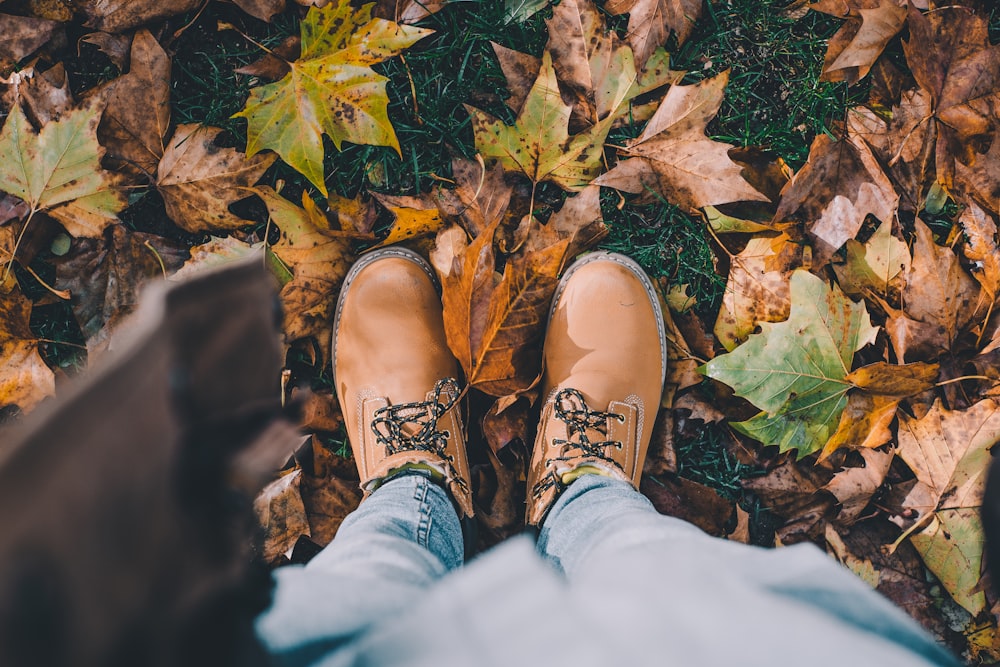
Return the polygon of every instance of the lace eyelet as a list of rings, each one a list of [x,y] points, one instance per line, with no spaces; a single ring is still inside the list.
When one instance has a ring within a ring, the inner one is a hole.
[[[626,419],[625,415],[621,414],[616,414],[619,423],[625,423]]]

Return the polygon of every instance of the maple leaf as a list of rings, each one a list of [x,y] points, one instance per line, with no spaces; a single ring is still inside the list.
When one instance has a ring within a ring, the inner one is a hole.
[[[883,222],[894,220],[899,200],[892,184],[882,171],[867,145],[849,139],[837,141],[824,134],[819,134],[812,143],[806,165],[785,186],[774,218],[775,222],[799,221],[805,223],[809,234],[815,243],[814,262],[823,265],[845,242],[858,234],[867,216],[872,215]]]
[[[630,47],[623,45],[614,32],[608,32],[603,17],[591,0],[565,0],[554,7],[552,17],[546,21],[549,37],[546,48],[552,54],[553,66],[560,82],[573,98],[573,116],[581,118],[585,126],[591,126],[612,114],[620,113],[624,105],[637,96],[680,79],[683,73],[669,70],[669,56],[662,50],[651,56],[641,79]]]
[[[244,110],[233,115],[248,120],[247,156],[252,156],[264,149],[274,150],[287,163],[305,176],[325,195],[322,134],[329,136],[338,151],[345,140],[355,143],[389,146],[399,152],[399,144],[387,114],[386,79],[370,68],[400,52],[434,31],[371,18],[372,3],[355,12],[347,0],[311,10],[301,24],[301,57],[290,64],[290,72],[279,81],[252,89]]]
[[[439,187],[435,189],[434,194],[440,212],[446,220],[459,224],[474,238],[478,236],[500,218],[507,220],[512,214],[509,205],[512,195],[513,187],[506,181],[503,167],[499,164],[488,170],[482,162],[460,159],[454,159],[451,164],[456,188],[450,189]]]
[[[829,41],[821,81],[847,81],[851,86],[867,75],[890,40],[898,34],[905,22],[907,13],[905,0],[878,0],[875,4],[861,0],[823,0],[810,5],[808,9],[848,19],[847,21]]]
[[[632,193],[656,192],[675,205],[693,211],[705,206],[740,201],[769,201],[766,197],[743,179],[740,167],[728,157],[730,145],[708,139],[704,132],[707,124],[717,113],[721,105],[728,80],[728,71],[714,77],[689,86],[674,85],[670,87],[659,107],[640,136],[629,143],[624,152],[627,158],[596,180],[596,184]]]
[[[853,303],[835,286],[831,289],[820,279],[803,270],[793,272],[790,280],[791,308],[788,320],[778,323],[760,323],[761,332],[753,335],[734,351],[711,360],[703,367],[705,374],[732,387],[737,395],[745,398],[763,411],[750,420],[733,424],[737,430],[766,444],[779,446],[780,451],[797,450],[800,457],[822,448],[834,432],[847,401],[846,394],[851,385],[847,379],[855,352],[873,341],[878,330],[872,326],[864,303]]]
[[[103,151],[98,143],[96,132],[101,114],[100,103],[93,102],[86,106],[68,111],[59,118],[46,124],[37,134],[30,125],[20,105],[14,104],[0,133],[0,189],[25,201],[30,209],[21,234],[37,212],[44,211],[61,223],[71,235],[96,237],[116,219],[116,214],[124,208],[126,201],[116,187],[114,179],[99,166]]]
[[[228,205],[251,194],[248,188],[258,181],[266,170],[277,158],[273,154],[248,157],[233,148],[221,148],[215,145],[215,139],[221,133],[221,129],[190,124],[178,126],[158,165],[155,185],[163,198],[168,216],[180,227],[191,232],[214,230],[231,230],[250,224],[229,211]]]
[[[428,198],[374,194],[375,199],[392,214],[393,220],[387,237],[376,245],[382,247],[438,233],[445,223],[436,205]]]
[[[108,101],[98,129],[98,138],[117,168],[137,176],[151,179],[164,152],[164,143],[170,124],[170,96],[171,62],[167,54],[148,30],[139,30],[132,40],[129,72],[100,87],[97,93]],[[135,103],[142,98],[143,104]]]
[[[636,58],[640,62],[645,62],[657,48],[665,45],[671,33],[676,33],[678,45],[682,44],[692,32],[695,23],[701,15],[703,0],[611,0],[605,4],[604,9],[612,15],[629,14],[628,30],[626,40],[631,46]]]
[[[8,275],[0,284],[0,407],[15,405],[25,412],[29,411],[45,398],[54,394],[56,378],[39,353],[39,342],[29,328],[29,323],[32,306],[30,301],[22,295],[13,275]]]
[[[790,299],[789,282],[792,271],[801,263],[801,245],[792,242],[786,234],[775,237],[758,236],[751,239],[739,254],[731,257],[731,265],[726,287],[713,331],[721,344],[729,351],[733,350],[751,334],[760,322],[775,322],[787,319],[791,304]]]
[[[265,202],[272,220],[280,229],[279,241],[272,246],[273,253],[291,271],[293,278],[282,287],[279,295],[284,306],[285,318],[283,328],[287,344],[307,337],[317,340],[320,359],[325,359],[331,343],[333,315],[336,303],[335,297],[352,262],[350,246],[350,234],[331,228],[329,220],[305,192],[302,197],[303,207],[298,207],[270,188],[260,186],[254,190]]]
[[[833,478],[829,470],[817,465],[802,465],[789,458],[763,475],[742,481],[742,487],[750,490],[762,499],[766,507],[785,520],[785,524],[776,532],[783,545],[798,542],[822,534],[826,517],[834,505],[834,498],[824,493],[817,493]]]
[[[477,150],[487,159],[496,159],[505,169],[521,171],[535,184],[548,180],[569,191],[580,191],[601,172],[602,167],[603,143],[611,126],[610,118],[596,124],[584,132],[570,136],[568,130],[571,107],[562,100],[550,52],[545,51],[538,76],[521,108],[514,125],[510,126],[472,107],[465,106],[471,117]]]
[[[920,516],[915,526],[921,528],[909,537],[928,569],[932,571],[955,601],[974,616],[986,607],[985,595],[978,587],[981,574],[984,547],[980,511],[987,470],[991,459],[990,451],[1000,438],[1000,406],[988,398],[963,411],[947,410],[937,401],[924,417],[917,419],[901,415],[899,430],[899,455],[916,475],[917,481],[902,503],[904,509],[916,510]]]

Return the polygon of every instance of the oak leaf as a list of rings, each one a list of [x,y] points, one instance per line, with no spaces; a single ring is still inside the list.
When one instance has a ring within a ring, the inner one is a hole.
[[[274,150],[287,163],[305,176],[325,195],[327,191],[324,180],[322,134],[329,136],[338,151],[345,140],[355,143],[389,146],[399,152],[399,144],[387,114],[386,79],[370,67],[398,54],[433,31],[371,18],[372,3],[355,11],[348,0],[341,0],[326,7],[310,9],[301,26],[301,56],[290,64],[290,72],[279,81],[252,89],[244,110],[234,115],[248,120],[247,155],[252,156],[264,149]]]
[[[31,127],[19,104],[14,104],[0,133],[0,189],[25,201],[30,209],[27,220],[40,210],[60,221],[72,236],[98,237],[125,206],[125,199],[115,185],[115,179],[101,169],[100,161],[104,151],[98,143],[96,133],[101,114],[100,104],[95,101],[86,106],[68,111],[59,118],[48,123],[37,132]]]
[[[825,264],[838,249],[858,234],[867,216],[871,215],[883,222],[894,220],[899,201],[899,196],[875,159],[867,145],[850,139],[837,141],[824,134],[819,134],[813,142],[806,165],[785,186],[774,218],[775,222],[799,221],[806,224],[807,231],[815,243],[814,261],[820,265]]]
[[[845,23],[829,41],[821,81],[847,81],[851,86],[867,75],[890,40],[898,34],[905,22],[907,13],[905,0],[878,0],[874,3],[861,0],[827,0],[809,5],[810,9],[847,19]]]
[[[938,401],[922,419],[901,415],[899,430],[899,455],[916,475],[917,482],[903,502],[904,509],[916,510],[920,516],[916,526],[925,526],[909,538],[925,563],[956,602],[975,616],[986,607],[985,595],[978,587],[981,574],[984,542],[979,514],[988,466],[991,460],[990,450],[1000,439],[1000,406],[988,398],[963,411],[947,410]]]
[[[335,296],[353,260],[350,244],[351,234],[332,228],[327,217],[306,193],[302,195],[303,207],[299,207],[269,188],[259,186],[255,191],[264,200],[272,220],[280,230],[279,240],[270,249],[291,271],[293,279],[284,285],[279,293],[285,312],[284,331],[286,343],[312,337],[317,342],[320,359],[325,359],[331,343],[333,315],[336,302]]]
[[[705,135],[706,125],[719,111],[728,79],[728,72],[689,86],[672,85],[641,135],[629,143],[624,152],[626,158],[597,180],[596,184],[632,193],[656,192],[673,204],[690,211],[706,206],[739,201],[768,201],[767,197],[751,186],[741,175],[741,168],[727,156],[730,145],[708,139]]]
[[[29,328],[32,303],[22,295],[13,275],[8,275],[0,284],[0,407],[15,405],[25,412],[29,411],[45,398],[54,394],[56,378],[39,353],[39,341]]]
[[[592,181],[602,170],[603,143],[611,126],[611,118],[607,118],[583,132],[570,136],[568,131],[571,107],[562,100],[550,52],[545,51],[539,73],[512,127],[472,107],[466,107],[471,117],[476,147],[485,159],[496,159],[505,169],[521,171],[534,183],[551,181],[568,191],[579,191]]]
[[[247,157],[233,148],[220,148],[214,143],[222,129],[189,124],[178,126],[159,163],[156,176],[156,186],[163,198],[168,216],[180,227],[190,232],[200,232],[212,230],[231,230],[248,225],[247,221],[229,212],[228,205],[253,193],[248,189],[258,181],[266,170],[277,158],[273,155]]]
[[[626,40],[631,47],[638,61],[644,63],[658,47],[665,46],[671,33],[676,33],[678,44],[682,44],[689,36],[702,12],[703,0],[611,0],[605,4],[604,10],[613,15],[629,13],[629,19]]]
[[[864,303],[855,303],[846,298],[836,286],[829,287],[821,280],[803,269],[793,272],[790,280],[791,308],[788,320],[778,323],[760,323],[761,330],[733,351],[710,360],[704,367],[705,374],[734,388],[736,394],[748,400],[763,412],[749,420],[733,424],[737,430],[766,444],[779,446],[780,451],[797,450],[800,457],[821,449],[834,433],[847,401],[846,394],[851,385],[847,379],[855,352],[873,341],[878,329],[872,326]]]

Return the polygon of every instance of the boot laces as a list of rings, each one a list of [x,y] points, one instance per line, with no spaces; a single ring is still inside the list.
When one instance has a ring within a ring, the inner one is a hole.
[[[562,456],[546,459],[546,466],[550,470],[535,487],[533,494],[537,497],[553,486],[557,485],[562,486],[561,477],[551,465],[560,461],[568,461],[586,457],[598,458],[620,467],[607,450],[610,446],[620,450],[623,445],[621,441],[607,439],[607,424],[609,419],[616,419],[620,422],[625,422],[625,416],[619,413],[594,410],[588,406],[581,392],[573,388],[563,388],[555,395],[554,402],[555,416],[567,425],[567,439],[553,439],[553,445],[561,447]],[[588,432],[595,432],[605,439],[592,441]],[[580,450],[572,456],[566,455],[566,451]]]
[[[371,427],[378,443],[386,448],[387,455],[408,451],[423,451],[431,453],[444,462],[448,469],[450,478],[464,486],[464,481],[454,468],[454,456],[447,454],[447,443],[452,434],[446,430],[438,430],[437,421],[454,406],[461,394],[456,378],[445,378],[435,383],[432,399],[389,406],[375,410]],[[444,393],[448,397],[442,402]]]

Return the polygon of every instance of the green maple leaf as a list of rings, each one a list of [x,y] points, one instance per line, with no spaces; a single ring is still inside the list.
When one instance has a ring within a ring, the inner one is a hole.
[[[114,186],[113,178],[101,168],[100,161],[104,152],[95,135],[103,110],[96,101],[85,107],[71,110],[44,126],[36,133],[22,110],[19,102],[15,102],[0,133],[0,189],[25,201],[29,207],[28,222],[38,211],[45,211],[61,222],[72,235],[97,237],[125,206],[125,199]]]
[[[570,137],[567,131],[572,107],[562,101],[550,53],[545,51],[538,76],[523,104],[514,125],[510,126],[475,108],[466,106],[471,116],[477,150],[487,159],[497,159],[506,169],[520,171],[535,183],[548,180],[571,192],[581,190],[602,172],[603,143],[617,114],[613,113],[584,132]]]
[[[321,8],[312,7],[300,27],[302,44],[300,59],[290,63],[290,72],[280,81],[253,89],[243,111],[233,115],[248,119],[247,155],[251,156],[264,149],[274,150],[287,163],[308,178],[319,189],[327,195],[323,173],[323,134],[328,135],[339,151],[343,141],[364,144],[389,146],[400,152],[398,141],[387,115],[386,78],[376,73],[370,66],[396,55],[434,31],[371,18],[372,2],[355,11],[347,0]]]
[[[791,310],[787,321],[776,323],[761,323],[761,332],[750,336],[747,341],[732,352],[715,358],[701,368],[705,374],[732,387],[737,395],[747,399],[763,411],[749,420],[732,425],[737,430],[768,445],[776,445],[783,451],[797,449],[799,457],[821,449],[836,430],[847,400],[847,392],[853,385],[846,379],[851,369],[854,353],[866,344],[873,342],[878,329],[872,326],[864,302],[853,303],[835,286],[831,289],[819,278],[804,270],[797,270],[790,276]]]

